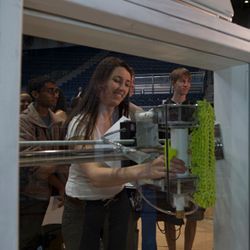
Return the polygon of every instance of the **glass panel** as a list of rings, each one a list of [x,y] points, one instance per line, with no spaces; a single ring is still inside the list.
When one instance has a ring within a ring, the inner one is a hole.
[[[22,93],[20,112],[20,214],[20,249],[75,249],[88,246],[96,249],[122,249],[130,250],[141,249],[153,249],[176,245],[178,249],[183,249],[185,230],[192,236],[197,221],[197,227],[192,249],[213,249],[213,208],[203,209],[193,200],[200,178],[192,170],[190,155],[195,154],[190,149],[191,129],[199,127],[196,101],[207,96],[207,87],[212,81],[212,73],[201,69],[185,66],[192,79],[191,87],[186,92],[188,102],[174,103],[172,99],[175,90],[171,83],[171,72],[175,69],[183,66],[89,47],[85,47],[32,37],[24,36],[23,49],[22,91],[31,95]],[[156,158],[162,168],[155,176],[151,168],[156,165]],[[174,165],[174,171],[182,172],[185,162],[185,174],[176,176],[170,170]],[[88,86],[94,70],[97,70],[96,77]],[[132,75],[135,79],[134,93],[132,89]],[[125,112],[120,114],[117,105],[124,103],[119,109]],[[177,163],[171,159],[176,157],[180,159]],[[119,71],[115,65],[120,65],[123,70]],[[165,154],[165,160],[158,157]],[[129,104],[130,114],[126,113]],[[124,60],[111,59],[110,56]],[[107,64],[114,68],[108,70]],[[103,66],[97,65],[102,60]],[[101,81],[95,80],[102,76]],[[75,114],[81,114],[77,119]]]

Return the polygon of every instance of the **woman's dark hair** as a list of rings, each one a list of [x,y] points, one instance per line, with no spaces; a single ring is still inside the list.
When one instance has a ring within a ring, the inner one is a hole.
[[[98,64],[82,97],[78,105],[75,110],[74,109],[70,115],[69,122],[75,115],[80,114],[78,124],[76,128],[75,136],[79,135],[83,126],[85,129],[85,134],[84,139],[91,139],[96,123],[97,119],[100,101],[100,94],[104,86],[110,77],[115,68],[119,67],[123,67],[130,73],[131,77],[133,73],[130,67],[127,63],[120,59],[115,57],[106,57]],[[128,116],[129,110],[129,95],[127,95],[125,99],[120,103],[118,107],[118,117],[124,116]]]

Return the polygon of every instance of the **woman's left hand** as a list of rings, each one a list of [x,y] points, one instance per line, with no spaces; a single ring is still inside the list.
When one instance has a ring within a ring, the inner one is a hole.
[[[176,176],[176,174],[182,174],[186,172],[187,171],[187,167],[185,165],[184,161],[183,161],[180,159],[174,157],[170,162],[170,169],[169,171],[172,176]]]

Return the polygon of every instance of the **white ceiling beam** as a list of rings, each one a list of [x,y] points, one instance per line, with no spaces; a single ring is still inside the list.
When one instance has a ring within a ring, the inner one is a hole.
[[[184,5],[181,9],[175,2],[169,1],[167,6],[160,0],[151,1],[147,0],[140,0],[141,5],[138,5],[138,0],[129,1],[121,0],[106,0],[104,5],[103,1],[97,0],[86,1],[80,0],[62,1],[50,0],[25,0],[24,23],[24,34],[32,35],[47,38],[105,49],[172,62],[203,68],[215,70],[231,66],[250,62],[250,34],[249,30],[207,14],[193,10]]]

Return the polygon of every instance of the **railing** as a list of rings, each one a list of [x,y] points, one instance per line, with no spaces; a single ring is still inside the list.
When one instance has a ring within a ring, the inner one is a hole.
[[[142,75],[136,75],[135,80],[135,95],[148,94],[168,94],[172,93],[172,90],[170,78],[170,74],[156,74],[158,75],[150,74],[144,74]],[[203,71],[201,72],[191,72],[192,78],[192,82],[190,90],[191,95],[192,94],[203,94],[204,92],[204,82],[205,72]]]

